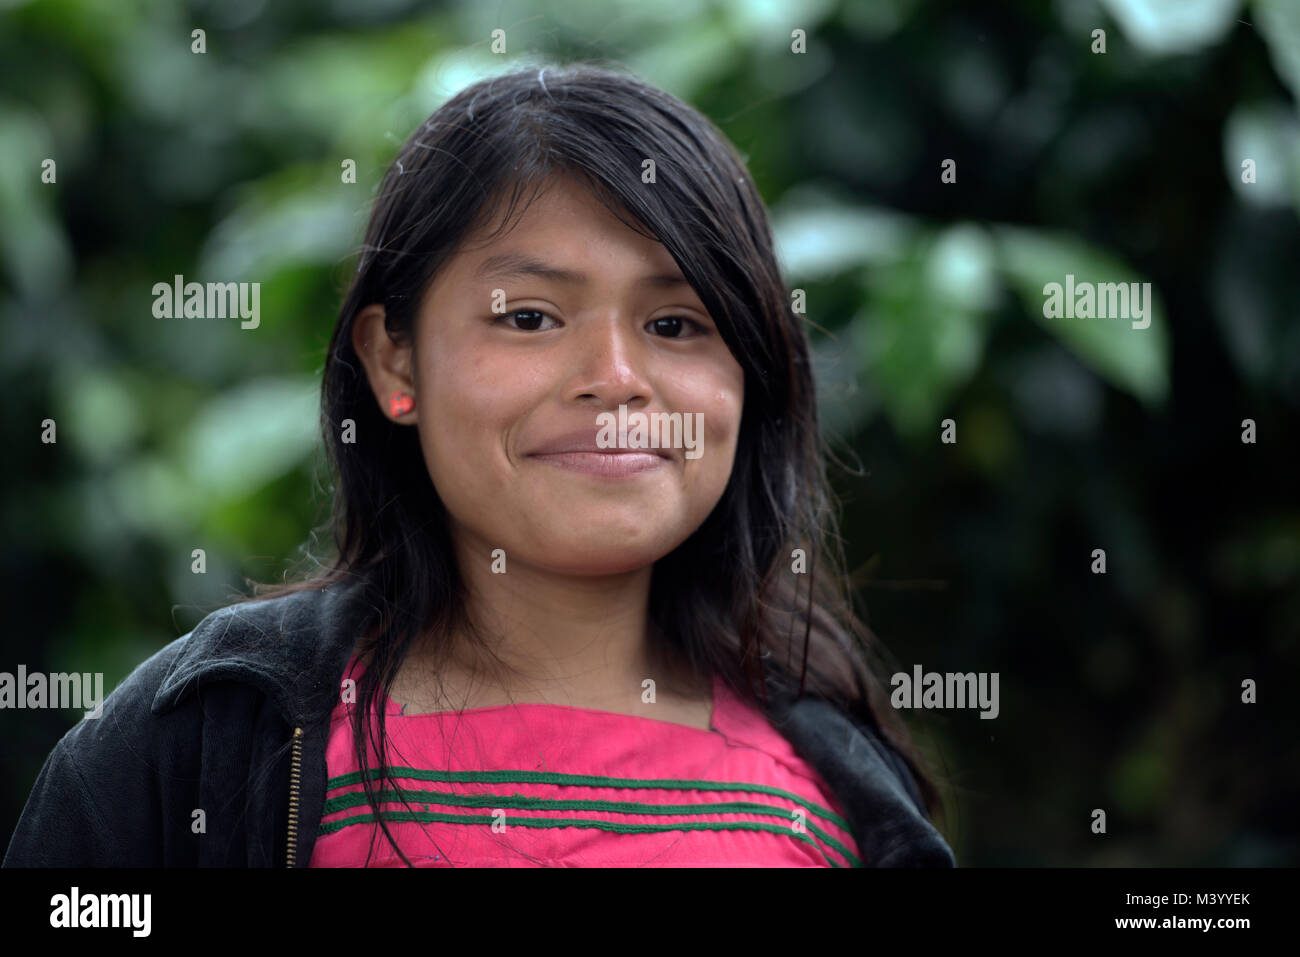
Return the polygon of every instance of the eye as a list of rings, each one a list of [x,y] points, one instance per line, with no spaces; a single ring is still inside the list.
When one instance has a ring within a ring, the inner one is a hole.
[[[538,310],[526,309],[503,314],[496,317],[496,322],[505,322],[518,318],[519,324],[512,327],[526,332],[539,331],[539,326],[542,321],[549,319],[554,322],[555,320],[547,314]]]
[[[698,334],[707,334],[707,329],[701,322],[682,316],[668,316],[649,321],[648,327],[655,327],[656,334],[668,338],[682,338],[681,331],[688,325],[694,327]]]

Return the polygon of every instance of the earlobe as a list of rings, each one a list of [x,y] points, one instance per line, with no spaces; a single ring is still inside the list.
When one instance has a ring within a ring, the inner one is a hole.
[[[414,407],[414,400],[412,396],[407,393],[400,391],[394,391],[389,398],[389,413],[390,417],[395,419],[412,411]]]
[[[414,403],[415,388],[412,373],[412,349],[394,341],[385,327],[386,314],[383,305],[372,304],[359,311],[353,323],[350,340],[365,370],[373,394],[381,409],[391,420],[409,424],[415,422]]]

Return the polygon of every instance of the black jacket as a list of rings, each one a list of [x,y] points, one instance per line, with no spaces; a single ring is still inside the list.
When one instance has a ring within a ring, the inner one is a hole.
[[[104,702],[101,718],[84,718],[56,744],[40,772],[8,848],[3,866],[154,866],[307,867],[323,808],[327,776],[324,746],[346,664],[365,623],[366,602],[355,600],[355,585],[339,585],[219,609],[141,664]],[[792,706],[769,694],[768,719],[819,772],[842,805],[866,866],[955,866],[952,851],[926,818],[916,785],[902,759],[873,732],[826,701],[805,695]]]

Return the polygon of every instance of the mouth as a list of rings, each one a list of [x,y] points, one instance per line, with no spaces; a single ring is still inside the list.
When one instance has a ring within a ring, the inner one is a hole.
[[[603,451],[572,451],[531,454],[527,458],[549,466],[607,478],[618,478],[640,475],[667,467],[671,460],[665,456],[652,452],[621,450]]]

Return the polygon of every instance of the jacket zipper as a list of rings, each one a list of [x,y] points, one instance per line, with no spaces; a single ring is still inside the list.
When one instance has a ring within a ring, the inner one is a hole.
[[[289,815],[287,837],[287,868],[296,867],[297,828],[303,735],[302,727],[295,727],[293,737],[289,792]]]

